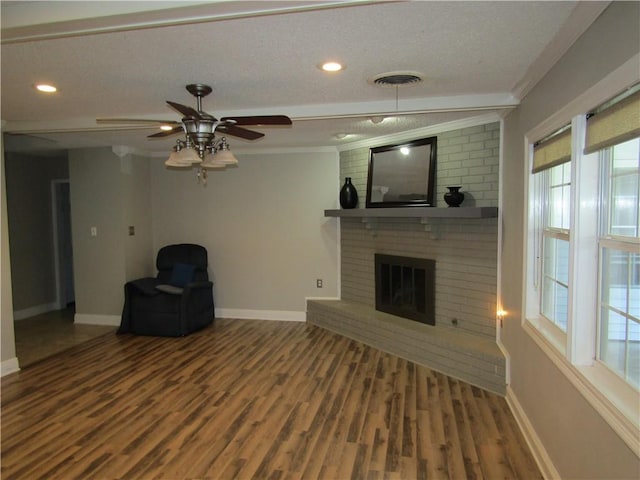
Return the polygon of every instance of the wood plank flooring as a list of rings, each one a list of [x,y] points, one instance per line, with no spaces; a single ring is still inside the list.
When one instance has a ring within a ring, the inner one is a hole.
[[[36,316],[19,320],[14,322],[16,355],[21,369],[50,356],[109,332],[115,333],[118,327],[99,325],[75,324],[74,319],[75,307],[69,307],[65,309],[47,312]]]
[[[5,479],[372,479],[542,478],[504,398],[319,328],[304,323],[218,319],[213,326],[183,339],[108,335],[94,339],[2,379],[1,478]]]

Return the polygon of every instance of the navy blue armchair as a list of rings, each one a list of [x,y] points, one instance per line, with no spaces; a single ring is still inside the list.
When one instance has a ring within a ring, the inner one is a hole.
[[[214,321],[213,285],[208,276],[208,260],[207,251],[204,247],[193,244],[177,244],[162,247],[157,255],[156,264],[158,271],[157,277],[144,278],[128,282],[124,286],[125,300],[120,327],[117,333],[132,333],[140,335],[161,336],[183,336],[208,326]]]

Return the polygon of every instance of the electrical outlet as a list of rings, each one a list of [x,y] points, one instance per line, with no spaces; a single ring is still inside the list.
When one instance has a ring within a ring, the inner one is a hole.
[[[96,237],[97,235],[97,227],[93,226],[90,229],[90,233],[92,237]]]
[[[323,288],[323,281],[322,279],[318,279],[317,278],[316,283],[317,288]]]

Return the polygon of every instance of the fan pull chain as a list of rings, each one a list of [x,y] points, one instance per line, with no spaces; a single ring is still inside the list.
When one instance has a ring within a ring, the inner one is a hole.
[[[398,85],[395,86],[396,90],[396,113],[398,112],[399,106],[399,89]]]
[[[207,183],[208,173],[207,175],[207,170],[202,168],[199,168],[197,175],[198,183],[201,184],[206,187]]]

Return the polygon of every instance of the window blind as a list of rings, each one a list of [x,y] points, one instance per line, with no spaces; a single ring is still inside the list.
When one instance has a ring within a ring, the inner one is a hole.
[[[585,153],[588,154],[640,136],[640,90],[635,89],[638,91],[617,102],[611,102],[611,105],[602,108],[587,119],[587,127]]]
[[[571,129],[569,125],[561,129],[557,132],[534,144],[534,149],[532,173],[536,173],[567,162],[571,160]]]

